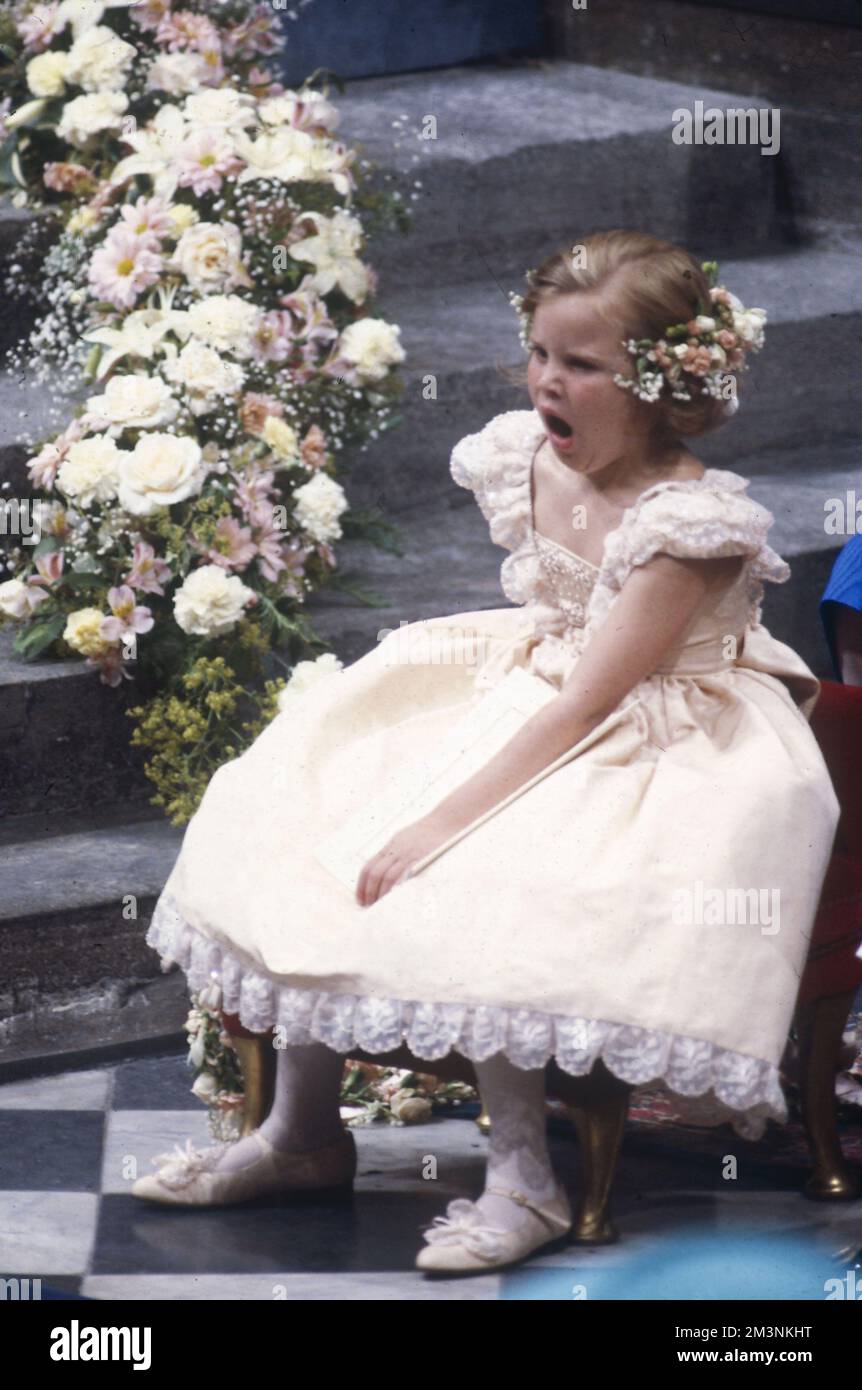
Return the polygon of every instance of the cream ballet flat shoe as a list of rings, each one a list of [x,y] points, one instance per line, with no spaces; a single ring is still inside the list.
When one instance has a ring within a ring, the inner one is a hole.
[[[468,1273],[485,1273],[517,1263],[539,1249],[554,1249],[564,1247],[573,1224],[571,1208],[565,1191],[559,1187],[555,1197],[541,1206],[518,1190],[489,1186],[485,1191],[508,1197],[530,1212],[530,1216],[513,1231],[489,1225],[477,1204],[462,1197],[449,1202],[446,1217],[437,1216],[425,1232],[426,1245],[416,1257],[416,1268],[427,1272]]]
[[[244,1167],[233,1171],[215,1172],[214,1167],[229,1145],[220,1144],[198,1151],[189,1139],[184,1149],[177,1145],[173,1152],[155,1156],[152,1161],[160,1166],[156,1173],[139,1178],[130,1189],[133,1197],[162,1204],[194,1206],[221,1206],[250,1201],[260,1196],[300,1191],[351,1190],[356,1171],[357,1157],[354,1135],[349,1131],[325,1147],[301,1152],[276,1150],[258,1129],[251,1133],[261,1150],[260,1156]]]

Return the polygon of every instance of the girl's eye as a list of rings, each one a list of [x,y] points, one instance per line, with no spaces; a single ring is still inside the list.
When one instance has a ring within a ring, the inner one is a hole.
[[[568,368],[581,369],[589,371],[596,370],[594,364],[583,361],[575,357],[569,357],[565,359],[565,364]],[[545,348],[535,343],[528,342],[528,348],[530,352],[536,355],[541,359],[547,358],[547,352]]]

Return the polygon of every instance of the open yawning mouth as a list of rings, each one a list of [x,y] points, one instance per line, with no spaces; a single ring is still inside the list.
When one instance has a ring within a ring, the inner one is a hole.
[[[573,435],[572,427],[562,417],[551,411],[542,408],[541,414],[549,439],[554,446],[564,448],[571,442]]]

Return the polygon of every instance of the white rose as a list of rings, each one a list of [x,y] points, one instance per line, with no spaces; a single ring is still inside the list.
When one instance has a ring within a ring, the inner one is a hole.
[[[756,347],[760,347],[765,339],[763,331],[767,316],[765,310],[758,308],[751,308],[740,312],[733,312],[733,327],[738,336],[746,342],[751,343]]]
[[[332,132],[339,123],[340,113],[323,95],[308,88],[304,92],[288,91],[259,103],[259,116],[266,124],[274,126],[296,123],[300,127],[309,125],[320,126]]]
[[[716,322],[714,318],[706,315],[698,315],[695,319],[695,323],[699,331],[704,332],[713,331],[716,326]]]
[[[134,46],[124,41],[106,26],[96,26],[85,31],[74,43],[67,57],[66,80],[79,85],[86,91],[93,92],[120,91],[126,81],[129,68],[136,54]]]
[[[148,70],[147,79],[147,86],[149,90],[163,91],[173,96],[185,96],[199,91],[204,84],[209,74],[209,68],[203,54],[187,52],[164,53],[152,62]]]
[[[169,217],[172,225],[168,235],[173,238],[178,239],[190,226],[194,225],[200,220],[197,211],[188,204],[178,203],[167,207],[165,211]]]
[[[363,318],[349,325],[340,336],[339,354],[355,365],[357,374],[362,380],[371,381],[379,380],[385,377],[390,366],[404,360],[406,355],[399,341],[400,328],[381,319]]]
[[[91,136],[107,129],[121,129],[122,118],[128,107],[128,98],[124,92],[101,92],[77,97],[65,105],[57,129],[59,138],[80,146],[84,145]]]
[[[349,505],[342,486],[322,471],[318,471],[310,481],[294,491],[295,515],[300,527],[319,542],[324,543],[342,536],[339,518]]]
[[[299,440],[295,430],[288,423],[278,416],[267,415],[260,437],[275,453],[285,458],[294,458],[299,452]]]
[[[61,52],[46,52],[32,59],[27,65],[26,71],[28,88],[35,97],[46,98],[61,95],[65,89],[65,78],[68,62],[68,54]]]
[[[218,1090],[217,1082],[211,1074],[204,1072],[196,1078],[191,1088],[192,1093],[202,1101],[209,1102]],[[190,1057],[196,1065],[201,1065],[194,1058],[190,1049]]]
[[[236,364],[224,361],[216,350],[199,341],[193,339],[186,345],[175,359],[163,367],[164,374],[173,382],[182,385],[193,398],[190,402],[190,408],[195,415],[202,415],[214,409],[217,403],[217,397],[234,396],[241,390],[245,380],[245,371]]]
[[[84,656],[100,657],[110,650],[111,643],[101,635],[101,624],[109,615],[94,607],[89,607],[77,611],[69,615],[62,636],[70,647]]]
[[[256,124],[253,99],[231,88],[211,88],[196,95],[190,96],[185,103],[184,112],[186,119],[194,129],[204,127],[226,129]]]
[[[237,284],[251,285],[251,280],[241,260],[242,241],[239,229],[231,223],[200,222],[184,231],[168,268],[179,270],[194,290],[202,294],[220,292]]]
[[[255,305],[232,295],[214,295],[192,305],[189,311],[189,324],[193,334],[219,350],[233,352],[237,357],[246,358],[251,355],[251,341],[258,319],[258,310]]]
[[[220,565],[209,564],[200,567],[189,574],[174,598],[174,616],[181,629],[190,634],[206,636],[218,636],[230,630],[242,616],[245,604],[255,597],[254,591],[242,583],[237,575],[228,575]]]
[[[343,664],[334,653],[326,653],[314,660],[301,661],[294,666],[290,678],[279,694],[277,703],[280,710],[284,710],[296,696],[303,693],[323,677],[343,669]]]
[[[96,500],[100,502],[110,501],[116,498],[119,478],[119,466],[122,456],[113,439],[104,435],[82,440],[73,444],[58,471],[56,481],[57,488],[67,496],[74,498],[79,507],[88,508]]]
[[[207,471],[199,444],[190,437],[156,433],[140,438],[134,450],[120,457],[118,500],[123,508],[135,515],[147,516],[156,508],[184,500],[200,491]]]
[[[29,586],[20,580],[13,578],[0,584],[0,615],[9,619],[19,620],[29,617],[34,608],[29,599],[33,596],[35,586]]]
[[[95,415],[109,420],[115,428],[156,428],[174,422],[179,412],[179,406],[169,388],[161,378],[142,375],[119,375],[110,379],[103,395],[89,398],[86,403],[88,411]]]

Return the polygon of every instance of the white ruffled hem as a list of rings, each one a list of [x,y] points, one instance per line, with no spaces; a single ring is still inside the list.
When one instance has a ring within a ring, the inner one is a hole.
[[[512,1063],[524,1069],[542,1068],[552,1056],[561,1070],[577,1077],[589,1073],[599,1057],[612,1073],[635,1088],[668,1088],[681,1120],[706,1126],[729,1122],[743,1139],[760,1139],[770,1118],[783,1124],[789,1116],[777,1068],[765,1061],[696,1039],[626,1024],[485,1005],[477,1006],[341,994],[281,985],[190,925],[169,894],[161,894],[145,940],[160,955],[165,972],[177,963],[186,975],[191,994],[215,984],[220,990],[223,1011],[238,1015],[244,1028],[262,1033],[279,1026],[286,1044],[305,1044],[318,1041],[347,1056],[356,1048],[375,1056],[393,1052],[405,1043],[414,1056],[430,1063],[455,1051],[477,1063],[502,1051]]]

